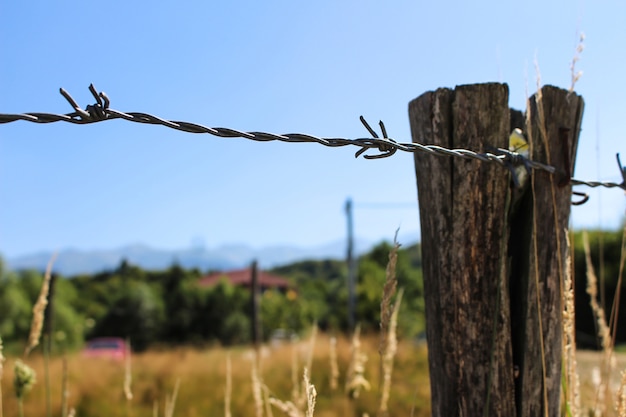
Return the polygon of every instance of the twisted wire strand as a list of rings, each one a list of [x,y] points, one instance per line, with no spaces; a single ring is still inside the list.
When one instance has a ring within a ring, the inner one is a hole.
[[[83,111],[68,92],[61,88],[60,92],[73,108],[75,112],[64,114],[40,113],[0,114],[0,124],[24,121],[41,124],[63,122],[82,125],[96,123],[108,120],[122,119],[131,122],[164,126],[173,129],[189,133],[202,133],[225,138],[234,138],[238,137],[258,141],[279,141],[291,143],[316,143],[329,147],[356,146],[360,148],[355,154],[357,158],[370,149],[377,149],[380,153],[363,155],[367,159],[377,159],[389,157],[399,150],[410,153],[421,152],[433,155],[471,159],[498,164],[512,171],[512,167],[523,165],[528,169],[542,170],[552,174],[557,172],[555,167],[531,160],[518,153],[500,147],[492,152],[477,152],[467,149],[451,149],[435,145],[428,145],[417,143],[401,143],[387,137],[387,132],[383,123],[379,123],[383,135],[381,139],[361,115],[361,121],[373,137],[351,139],[343,138],[323,138],[301,133],[275,134],[264,132],[247,132],[221,127],[209,127],[189,122],[168,120],[150,114],[138,112],[123,112],[109,108],[110,100],[104,92],[97,92],[92,83],[88,88],[97,102],[93,105],[89,105]],[[626,191],[626,167],[622,167],[618,157],[618,163],[623,180],[621,184],[612,182],[586,181],[571,179],[572,184],[593,187],[620,188]]]
[[[572,178],[570,182],[574,185],[582,185],[594,188],[596,187],[615,188],[620,188],[626,191],[626,187],[624,183],[619,184],[614,182],[610,182],[588,181],[578,180]]]

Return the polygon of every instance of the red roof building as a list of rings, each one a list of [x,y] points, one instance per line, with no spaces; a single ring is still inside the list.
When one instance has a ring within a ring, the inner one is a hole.
[[[238,286],[242,286],[250,289],[252,280],[252,271],[250,267],[246,269],[243,269],[213,273],[205,276],[199,279],[199,285],[207,287],[215,285],[223,278],[233,285]],[[285,292],[291,287],[288,281],[282,277],[258,270],[258,279],[260,290],[264,291],[268,289],[277,289],[282,292]]]

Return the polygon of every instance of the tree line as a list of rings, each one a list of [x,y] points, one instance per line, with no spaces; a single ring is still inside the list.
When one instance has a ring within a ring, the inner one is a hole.
[[[183,268],[175,264],[163,271],[148,271],[123,260],[117,268],[94,274],[69,277],[57,276],[51,296],[52,313],[46,320],[53,320],[44,328],[52,328],[51,340],[56,349],[72,350],[80,348],[87,339],[109,336],[130,338],[134,350],[182,345],[239,344],[250,342],[251,314],[250,290],[223,281],[212,287],[198,286],[198,280],[209,272]],[[337,260],[307,260],[275,268],[271,272],[285,277],[291,284],[290,291],[266,290],[261,294],[260,309],[262,334],[266,340],[279,328],[296,335],[315,323],[326,332],[349,332],[348,313],[347,267],[345,262]],[[31,270],[8,271],[0,261],[0,334],[7,350],[21,351],[28,336],[33,305],[39,293],[43,278],[43,272]],[[626,296],[617,297],[622,246],[622,232],[596,231],[589,233],[592,260],[603,289],[599,290],[605,310],[605,316],[609,318],[614,299],[619,301],[616,342],[626,343]],[[383,242],[358,259],[356,298],[356,319],[363,331],[379,331],[380,301],[391,244]],[[420,246],[415,245],[399,249],[396,270],[399,287],[405,289],[399,316],[398,331],[400,337],[413,338],[424,331],[425,323]],[[580,347],[598,348],[597,323],[590,306],[581,233],[576,231],[573,236],[577,338]]]
[[[183,268],[176,264],[163,271],[146,270],[123,260],[115,269],[92,274],[69,277],[55,276],[50,296],[50,309],[44,329],[52,328],[50,337],[56,350],[70,350],[80,348],[86,340],[97,337],[129,337],[134,350],[140,351],[152,347],[185,345],[240,344],[249,342],[251,337],[251,299],[249,290],[222,280],[214,286],[207,287],[197,284],[200,278],[210,272]],[[269,271],[286,278],[291,284],[290,291],[266,290],[261,294],[260,309],[262,334],[266,340],[279,328],[295,335],[316,323],[324,331],[347,332],[347,268],[344,262],[336,260],[295,262]],[[43,282],[43,273],[35,270],[10,271],[0,265],[0,334],[7,350],[21,351],[28,336],[33,306]],[[357,300],[357,317],[363,330],[377,330],[380,301],[390,244],[382,243],[360,258],[358,271]],[[397,274],[399,285],[406,288],[401,322],[406,335],[415,334],[424,328],[421,277],[418,248],[414,246],[400,251],[398,258]]]

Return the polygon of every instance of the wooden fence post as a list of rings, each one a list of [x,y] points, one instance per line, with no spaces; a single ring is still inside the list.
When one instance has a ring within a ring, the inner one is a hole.
[[[512,270],[511,296],[517,311],[513,316],[513,349],[515,363],[521,372],[516,382],[517,416],[560,416],[562,345],[563,282],[566,272],[566,259],[569,251],[566,240],[571,204],[571,185],[569,181],[573,174],[584,103],[580,96],[552,86],[545,86],[528,100],[526,133],[530,144],[531,159],[544,162],[557,168],[557,172],[553,175],[543,171],[533,171],[531,189],[523,198],[522,205],[511,221],[514,225],[511,247],[517,253],[513,259],[520,267]]]
[[[533,186],[522,196],[515,220],[510,215],[510,174],[500,166],[478,161],[416,153],[415,159],[421,223],[425,297],[433,416],[557,416],[559,408],[561,333],[561,304],[560,291],[566,249],[563,235],[568,222],[571,187],[567,184],[556,185],[563,177],[533,171]],[[482,151],[497,148],[508,148],[508,138],[513,126],[522,128],[532,142],[532,159],[545,162],[562,169],[574,160],[582,108],[582,98],[551,87],[542,88],[542,102],[533,95],[529,112],[532,129],[525,128],[524,119],[508,108],[508,86],[493,83],[465,86],[428,92],[409,103],[409,112],[413,142]],[[543,339],[537,335],[541,317]],[[539,117],[537,102],[543,106],[543,116]],[[551,158],[547,158],[544,142],[548,143]],[[536,281],[541,289],[537,303]],[[545,363],[545,397],[543,393],[544,367]],[[539,132],[539,120],[546,128]],[[569,129],[566,144],[564,129]],[[553,195],[551,181],[557,189]],[[549,413],[544,413],[546,400]]]

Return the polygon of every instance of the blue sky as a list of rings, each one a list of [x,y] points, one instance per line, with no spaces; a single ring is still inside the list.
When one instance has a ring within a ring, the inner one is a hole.
[[[626,116],[626,3],[621,1],[489,1],[485,2],[355,1],[107,2],[34,1],[1,3],[0,10],[0,113],[41,112],[66,113],[72,110],[57,91],[63,86],[83,108],[94,101],[86,88],[91,83],[110,96],[112,109],[151,113],[164,118],[237,129],[354,138],[368,136],[357,118],[362,114],[373,124],[382,118],[391,137],[410,143],[407,103],[427,90],[470,83],[497,81],[509,83],[511,106],[522,110],[527,92],[536,91],[535,59],[539,64],[542,83],[570,88],[570,66],[581,31],[587,36],[577,69],[585,72],[575,88],[586,103],[575,177],[621,182],[614,156],[619,151],[626,162],[626,142],[622,125]],[[420,238],[413,156],[399,153],[385,160],[354,159],[354,148],[328,148],[315,144],[263,143],[190,134],[117,120],[86,126],[60,124],[39,125],[23,122],[0,125],[0,253],[8,257],[41,250],[110,248],[138,242],[165,249],[202,244],[209,248],[230,243],[245,243],[257,247],[278,244],[312,246],[343,238],[346,233],[345,200],[353,198],[356,235],[372,241],[391,239],[399,226],[402,235]],[[573,226],[616,228],[622,223],[626,206],[623,191],[582,188],[592,196],[589,204],[573,208]]]

